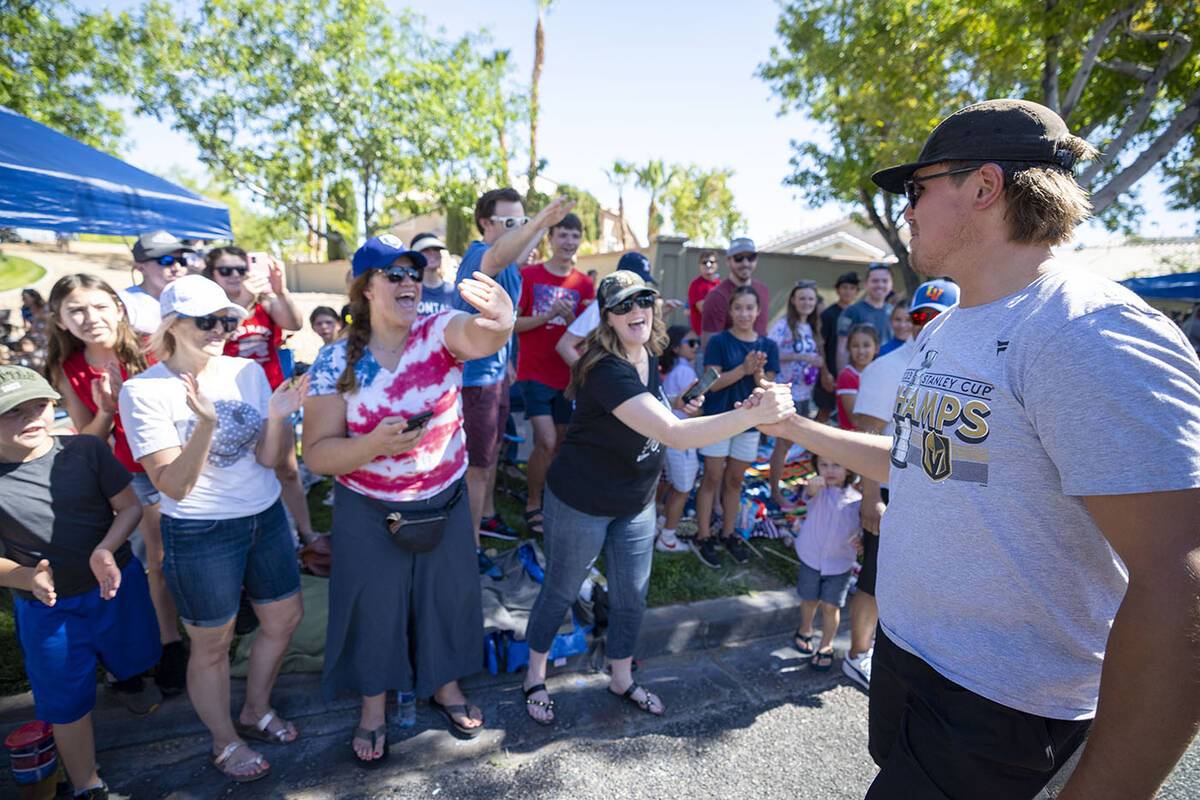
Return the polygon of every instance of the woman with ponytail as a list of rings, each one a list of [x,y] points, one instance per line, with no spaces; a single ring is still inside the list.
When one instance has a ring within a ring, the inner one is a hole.
[[[482,732],[483,714],[464,697],[457,680],[479,670],[483,626],[474,537],[463,477],[468,467],[460,400],[464,361],[495,354],[508,342],[513,326],[512,301],[501,286],[480,271],[458,285],[459,293],[480,314],[446,311],[418,317],[425,257],[389,234],[370,239],[354,254],[350,295],[351,324],[342,338],[322,348],[310,370],[311,386],[305,406],[303,457],[313,472],[335,475],[330,601],[323,682],[327,695],[350,690],[362,697],[360,720],[351,744],[356,761],[363,766],[375,766],[387,756],[385,707],[387,691],[413,691],[444,715],[455,733],[470,738]]]

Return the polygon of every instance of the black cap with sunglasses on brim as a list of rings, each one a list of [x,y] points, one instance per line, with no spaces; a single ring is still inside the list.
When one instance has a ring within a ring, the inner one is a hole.
[[[165,230],[158,230],[140,235],[132,248],[132,252],[135,262],[143,262],[152,261],[164,256],[168,256],[180,251],[187,253],[192,253],[196,252],[194,248]]]
[[[606,276],[600,281],[596,294],[601,311],[607,311],[626,300],[642,295],[657,298],[660,294],[654,287],[648,286],[641,276],[631,270],[618,270]]]
[[[987,101],[962,108],[942,121],[929,136],[915,162],[876,171],[871,177],[874,183],[890,193],[904,194],[913,174],[922,167],[949,161],[1006,161],[1031,162],[1057,168],[1070,172],[1075,163],[1076,155],[1058,144],[1070,135],[1065,122],[1052,110],[1036,103],[1020,100],[1001,99]]]

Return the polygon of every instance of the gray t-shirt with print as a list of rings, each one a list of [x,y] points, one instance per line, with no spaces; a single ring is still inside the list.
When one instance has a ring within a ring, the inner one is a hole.
[[[1085,508],[1082,497],[1184,489],[1200,485],[1200,363],[1178,327],[1119,285],[1085,273],[1064,270],[1048,273],[1020,292],[990,304],[948,310],[925,326],[897,393],[890,479],[891,501],[882,519],[877,596],[883,629],[892,640],[959,685],[1005,706],[1051,718],[1080,719],[1094,717],[1106,639],[1128,584],[1128,572]]]

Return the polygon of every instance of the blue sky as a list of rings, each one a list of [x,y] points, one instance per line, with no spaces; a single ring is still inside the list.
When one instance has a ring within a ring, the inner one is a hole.
[[[618,195],[603,174],[616,158],[640,163],[652,158],[736,170],[731,185],[752,237],[761,242],[787,231],[811,227],[842,215],[844,208],[812,209],[781,183],[789,172],[789,140],[820,137],[822,133],[799,113],[778,117],[779,103],[754,73],[774,43],[778,6],[771,0],[744,0],[736,6],[711,0],[683,2],[558,0],[547,19],[547,53],[542,82],[539,152],[547,160],[546,177],[586,188],[614,209]],[[414,3],[387,2],[394,10],[408,5],[426,16],[431,26],[454,36],[487,27],[497,48],[510,50],[514,81],[527,82],[531,70],[536,7],[534,0],[440,0]],[[130,119],[126,157],[138,167],[161,172],[174,165],[198,173],[195,150],[184,138],[153,121]],[[1200,213],[1167,212],[1153,172],[1138,185],[1148,209],[1142,231],[1147,235],[1193,235],[1200,229]],[[647,197],[638,191],[626,189],[626,213],[639,236],[644,237]],[[114,3],[84,2],[91,7],[129,8],[135,3],[120,1]],[[1107,238],[1103,231],[1086,231],[1081,238],[1090,243]],[[512,165],[522,172],[528,154]]]

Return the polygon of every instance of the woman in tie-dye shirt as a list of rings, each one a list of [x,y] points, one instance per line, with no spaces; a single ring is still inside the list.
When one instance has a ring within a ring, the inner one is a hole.
[[[418,317],[425,258],[389,234],[371,239],[355,253],[350,298],[352,321],[344,338],[322,348],[311,370],[311,387],[305,409],[303,450],[306,463],[317,473],[336,475],[329,613],[324,673],[325,692],[354,691],[362,696],[361,719],[353,741],[354,756],[364,765],[386,757],[385,692],[414,690],[444,715],[460,735],[476,736],[483,726],[482,712],[467,702],[456,680],[479,669],[482,632],[480,593],[469,510],[462,481],[467,464],[461,412],[462,363],[497,352],[510,337],[514,314],[508,294],[481,272],[457,288],[479,315],[449,311]],[[433,549],[416,553],[391,539],[385,517],[395,511],[410,519],[424,512],[446,515],[444,534]]]

